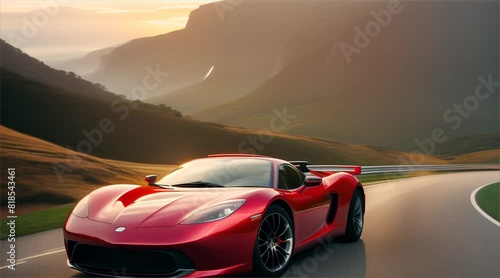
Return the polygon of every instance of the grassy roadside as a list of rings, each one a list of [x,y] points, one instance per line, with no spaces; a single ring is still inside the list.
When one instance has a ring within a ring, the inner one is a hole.
[[[500,182],[499,182],[488,185],[477,192],[475,198],[477,203],[482,210],[496,220],[500,222]]]
[[[74,204],[69,204],[55,207],[30,213],[23,215],[18,216],[16,220],[16,237],[35,233],[58,228],[61,228],[64,224],[66,218],[76,204],[77,203],[72,203]],[[9,219],[5,219],[1,221],[0,235],[0,239],[5,239],[8,237],[10,228],[7,224],[9,221]]]
[[[27,235],[62,227],[67,216],[75,205],[74,203],[42,210],[18,216],[16,220],[16,236]],[[360,182],[366,185],[371,183],[389,180],[413,177],[421,175],[423,173],[411,173],[407,174],[381,174],[365,176],[359,176],[358,178]],[[5,219],[1,221],[0,235],[0,239],[6,239],[9,233],[9,227],[7,226],[8,220]],[[427,174],[434,174],[432,173],[424,173]]]
[[[387,181],[401,179],[430,175],[445,174],[450,172],[444,171],[432,172],[428,171],[430,172],[419,172],[397,173],[387,173],[375,174],[360,176],[356,176],[363,186],[366,186]]]

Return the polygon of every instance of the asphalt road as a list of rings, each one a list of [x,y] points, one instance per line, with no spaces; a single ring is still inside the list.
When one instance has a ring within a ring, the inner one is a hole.
[[[366,187],[367,205],[364,230],[361,241],[354,243],[323,242],[315,248],[297,255],[285,277],[329,277],[333,276],[368,277],[458,277],[500,277],[500,228],[481,215],[471,204],[470,195],[477,188],[485,184],[500,181],[500,171],[490,172],[467,172],[418,177],[382,183]],[[7,264],[5,260],[8,244],[2,240],[1,253],[1,277],[85,277],[77,272],[67,268],[61,230],[54,230],[30,236],[17,238],[17,258],[21,260],[15,271],[5,268]]]

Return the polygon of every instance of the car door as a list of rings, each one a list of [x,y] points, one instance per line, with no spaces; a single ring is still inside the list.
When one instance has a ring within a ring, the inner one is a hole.
[[[304,187],[305,176],[294,167],[287,164],[283,164],[278,167],[278,189],[288,192],[284,193],[292,200],[295,212],[295,234],[296,242],[299,244],[311,236],[317,231],[324,226],[330,203],[330,198],[325,192],[324,186],[321,185],[309,187]]]

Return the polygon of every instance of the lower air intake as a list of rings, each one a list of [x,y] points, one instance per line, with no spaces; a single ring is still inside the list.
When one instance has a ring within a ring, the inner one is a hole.
[[[96,246],[80,244],[76,244],[70,263],[79,270],[90,273],[115,276],[162,276],[162,277],[186,275],[194,270],[194,265],[186,255],[181,252],[173,250],[162,250],[126,249]]]

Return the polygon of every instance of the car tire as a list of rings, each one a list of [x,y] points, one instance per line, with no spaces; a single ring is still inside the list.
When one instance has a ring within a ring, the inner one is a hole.
[[[266,212],[260,223],[254,248],[253,259],[253,271],[255,276],[262,277],[275,277],[282,276],[288,267],[292,256],[294,245],[294,228],[290,217],[284,208],[277,205],[271,205]]]
[[[345,235],[342,239],[348,242],[354,242],[359,240],[361,236],[363,230],[364,224],[364,209],[363,194],[359,189],[354,192],[351,200],[349,209],[348,218],[346,225],[346,231]]]

